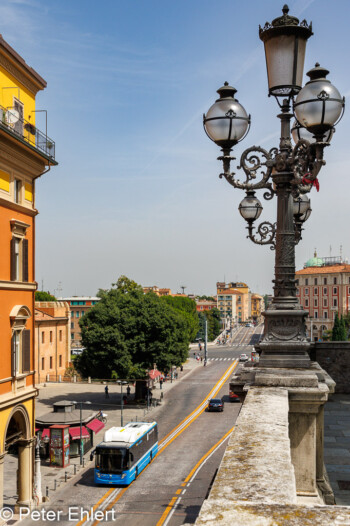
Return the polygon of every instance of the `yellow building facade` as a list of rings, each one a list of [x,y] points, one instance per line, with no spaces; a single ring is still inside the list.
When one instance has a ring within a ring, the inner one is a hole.
[[[16,445],[18,449],[18,488],[17,502],[18,506],[33,506],[35,499],[33,493],[33,474],[35,438],[35,410],[34,401],[37,394],[34,377],[35,372],[34,353],[34,294],[37,287],[35,280],[35,217],[38,213],[35,206],[35,180],[57,163],[54,158],[55,143],[35,127],[35,100],[37,92],[46,88],[46,83],[0,35],[0,233],[0,438],[0,509],[3,503],[4,463],[10,446]]]
[[[232,282],[228,283],[222,282],[217,282],[217,307],[223,317],[228,317],[232,318],[234,322],[243,323],[251,319],[251,292],[247,284],[240,282]]]

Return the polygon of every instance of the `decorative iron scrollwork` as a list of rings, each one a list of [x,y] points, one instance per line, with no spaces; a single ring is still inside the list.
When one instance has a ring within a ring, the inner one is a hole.
[[[260,224],[257,228],[256,234],[260,236],[260,239],[257,238],[253,231],[255,229],[251,223],[247,228],[249,233],[247,237],[252,240],[255,244],[264,245],[271,245],[270,249],[275,251],[275,241],[277,224],[275,223],[273,224],[269,222],[265,221]]]

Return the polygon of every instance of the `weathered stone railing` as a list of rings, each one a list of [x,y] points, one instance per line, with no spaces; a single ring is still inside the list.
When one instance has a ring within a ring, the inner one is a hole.
[[[323,463],[323,405],[327,399],[328,391],[334,389],[334,382],[314,363],[311,370],[269,370],[245,368],[236,378],[237,389],[247,394],[209,496],[203,505],[196,523],[197,526],[271,526],[276,525],[325,526],[350,524],[350,508],[323,504],[327,491]]]

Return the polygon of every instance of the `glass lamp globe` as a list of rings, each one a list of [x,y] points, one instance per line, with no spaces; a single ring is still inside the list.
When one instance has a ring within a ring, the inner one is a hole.
[[[310,200],[305,194],[301,194],[296,198],[293,199],[293,215],[296,216],[302,216],[307,213],[307,212],[310,208]]]
[[[221,97],[211,106],[206,115],[203,116],[203,122],[204,128],[209,138],[222,148],[226,148],[230,149],[241,140],[242,140],[249,130],[250,118],[246,111],[234,96],[237,90],[225,82],[224,86],[216,90]]]
[[[300,220],[303,222],[307,221],[310,216],[312,211],[311,207],[309,207],[305,213],[300,217]]]
[[[303,139],[308,141],[310,143],[316,142],[316,137],[304,127],[296,120],[295,120],[292,127],[291,131],[293,139],[295,144],[297,144],[299,140]],[[334,126],[324,135],[324,141],[329,143],[331,140],[335,131]]]
[[[263,209],[260,201],[255,196],[255,192],[249,189],[246,196],[239,205],[239,211],[242,217],[248,222],[252,222],[259,218]]]
[[[341,118],[344,106],[344,101],[336,87],[332,85],[326,77],[330,72],[318,64],[306,74],[310,77],[310,80],[299,93],[294,104],[294,110],[296,118],[301,125],[318,138],[322,139],[325,133],[329,131]]]

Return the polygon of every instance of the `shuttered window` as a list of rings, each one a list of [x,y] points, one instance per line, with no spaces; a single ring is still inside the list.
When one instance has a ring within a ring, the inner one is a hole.
[[[22,243],[22,264],[23,266],[22,271],[23,269],[22,281],[27,282],[28,282],[28,240],[23,238]]]
[[[29,277],[28,274],[28,240],[15,237],[12,237],[10,244],[10,257],[11,261],[10,270],[10,277],[11,281],[19,281],[28,282]]]
[[[30,372],[31,368],[30,367],[30,330],[23,330],[22,333],[22,371],[23,373],[28,372]]]

